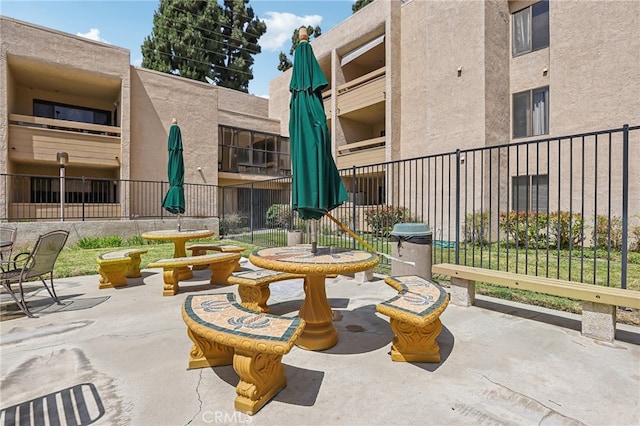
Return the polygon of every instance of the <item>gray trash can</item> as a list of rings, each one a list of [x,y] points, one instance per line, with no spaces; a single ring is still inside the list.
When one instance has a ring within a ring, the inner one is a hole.
[[[430,280],[432,277],[432,233],[429,229],[429,225],[422,223],[400,223],[395,225],[391,233],[392,249],[392,257],[405,261],[415,262],[415,266],[410,265],[396,260],[392,260],[391,274],[394,276],[407,275],[417,275]]]

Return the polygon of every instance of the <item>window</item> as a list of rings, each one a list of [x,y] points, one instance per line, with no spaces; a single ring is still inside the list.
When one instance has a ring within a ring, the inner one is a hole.
[[[107,125],[111,125],[111,112],[109,111],[88,108],[57,103],[34,99],[33,102],[33,114],[37,117],[49,118],[93,124]]]
[[[516,176],[512,177],[512,209],[515,211],[524,211],[545,212],[548,208],[548,188],[549,186],[548,175],[524,175],[522,176]]]
[[[218,166],[220,171],[238,173],[247,173],[273,175],[290,175],[289,139],[278,135],[224,126],[219,126]]]
[[[549,46],[549,4],[546,0],[534,4],[513,14],[512,25],[512,53],[513,57],[526,53],[547,47]]]
[[[545,87],[513,94],[513,137],[515,138],[542,135],[549,133],[549,86]]]
[[[116,203],[118,198],[118,181],[102,179],[93,179],[71,178],[67,177],[65,180],[65,202],[72,203],[95,203],[99,204]],[[31,177],[31,192],[30,203],[60,203],[60,178],[38,177]]]

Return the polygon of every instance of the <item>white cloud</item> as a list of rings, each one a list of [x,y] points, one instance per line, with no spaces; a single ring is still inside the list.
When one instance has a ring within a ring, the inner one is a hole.
[[[137,67],[141,67],[142,62],[143,58],[141,57],[138,58],[133,61],[133,65]]]
[[[262,48],[267,51],[276,51],[287,50],[290,46],[290,41],[294,30],[302,26],[318,26],[322,21],[323,17],[319,15],[312,15],[298,16],[291,13],[270,12],[266,12],[267,18],[263,18],[267,26],[267,32],[260,38],[259,43]]]
[[[81,33],[79,32],[75,35],[86,38],[91,40],[98,41],[109,44],[112,44],[105,40],[100,37],[100,30],[95,28],[91,28],[87,33]]]

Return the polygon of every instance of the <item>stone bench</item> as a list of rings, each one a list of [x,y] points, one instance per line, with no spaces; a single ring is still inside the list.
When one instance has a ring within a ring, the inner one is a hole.
[[[182,316],[187,326],[187,334],[194,344],[190,352],[189,368],[199,368],[232,364],[240,379],[236,389],[235,409],[248,414],[253,415],[287,384],[284,368],[281,362],[283,355],[288,353],[305,327],[305,321],[297,317],[289,318],[255,312],[236,304],[234,294],[224,294],[190,295],[186,297],[182,310]]]
[[[270,293],[269,285],[274,282],[291,279],[304,278],[304,275],[260,269],[238,273],[230,276],[228,280],[229,284],[238,284],[238,290],[241,300],[241,305],[254,311],[268,313],[269,309],[267,303]]]
[[[238,261],[241,256],[237,253],[218,253],[203,255],[164,259],[156,260],[148,265],[149,268],[163,268],[163,273],[164,285],[163,296],[172,296],[178,293],[181,269],[191,266],[198,265],[208,265],[211,272],[210,283],[214,285],[228,285],[228,278],[234,270]]]
[[[127,285],[127,278],[141,277],[140,265],[141,261],[141,255],[147,253],[147,250],[137,249],[125,249],[104,253],[97,256],[98,272],[100,274],[99,285],[99,289],[119,287]]]
[[[475,282],[482,282],[500,286],[531,291],[583,301],[582,314],[582,335],[598,340],[613,342],[615,335],[617,306],[640,309],[640,291],[628,290],[574,282],[557,279],[499,271],[482,268],[451,264],[437,264],[432,267],[433,273],[451,276],[451,299],[454,304],[466,307],[475,304]]]
[[[213,244],[202,243],[198,244],[192,244],[186,248],[191,251],[193,256],[198,256],[207,254],[208,251],[215,251],[225,253],[241,253],[246,249],[240,246],[234,245],[223,245]],[[207,265],[194,265],[192,269],[197,270],[206,269]],[[235,268],[234,272],[240,272],[242,269],[239,260]]]
[[[389,317],[391,328],[395,335],[392,343],[391,356],[392,361],[423,362],[440,362],[439,344],[435,341],[443,328],[439,317],[448,305],[449,295],[441,286],[436,283],[417,276],[394,276],[385,278],[386,283],[399,291],[398,295],[376,306],[377,311]]]

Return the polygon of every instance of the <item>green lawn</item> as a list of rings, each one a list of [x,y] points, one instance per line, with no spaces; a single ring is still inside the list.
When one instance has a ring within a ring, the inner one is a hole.
[[[602,258],[593,258],[593,251],[569,255],[569,251],[550,252],[548,265],[546,255],[536,261],[536,251],[520,249],[516,252],[514,248],[507,249],[494,244],[490,249],[487,245],[482,249],[467,244],[460,249],[460,263],[494,269],[506,270],[508,265],[511,271],[523,273],[546,275],[547,267],[551,276],[566,279],[570,276],[575,281],[579,281],[586,276],[586,281],[592,281],[595,266],[596,284],[606,286],[607,276],[613,287],[620,287],[621,261],[619,253],[613,253],[609,264]],[[564,298],[492,285],[479,282],[476,291],[480,294],[576,313],[581,313],[581,302]],[[62,251],[55,268],[55,276],[62,277],[97,274],[96,258],[99,254],[121,248],[121,247],[83,249],[75,246]],[[148,253],[142,256],[141,269],[152,261],[173,256],[173,243],[154,243],[150,244],[144,243],[126,246],[130,248],[147,249]],[[636,253],[630,253],[628,267],[627,289],[640,291],[640,256]],[[200,239],[192,242],[207,242],[240,245],[246,247],[242,255],[246,258],[254,250],[267,246],[257,233],[252,244],[234,240]],[[455,254],[454,249],[443,249],[434,247],[436,262],[453,262]],[[619,321],[640,325],[640,311],[622,311],[619,317]],[[344,244],[344,239],[327,235],[319,235],[319,245],[333,245]],[[392,246],[381,239],[373,244],[378,250],[390,254]],[[376,272],[389,275],[391,271],[387,264],[376,267]],[[450,277],[433,276],[436,280],[448,287]],[[361,244],[356,243],[356,248],[365,250]],[[284,240],[281,245],[287,244]]]

